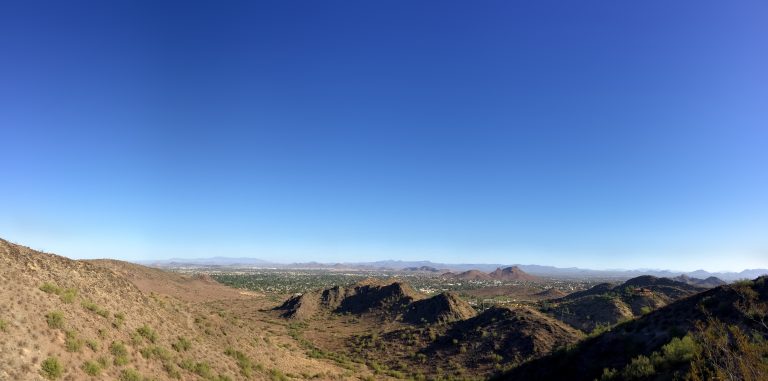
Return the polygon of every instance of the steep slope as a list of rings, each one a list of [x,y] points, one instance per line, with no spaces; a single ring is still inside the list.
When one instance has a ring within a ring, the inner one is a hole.
[[[339,314],[364,314],[369,313],[382,316],[395,317],[404,313],[411,303],[425,297],[416,291],[407,284],[394,281],[389,282],[374,280],[366,280],[348,287],[336,286],[328,289],[309,292],[291,297],[275,309],[281,311],[281,316],[288,318],[306,319],[322,311],[331,312]]]
[[[723,323],[730,327],[724,331],[727,346],[736,345],[727,343],[728,338],[735,330],[745,332],[744,340],[750,337],[762,337],[764,341],[757,340],[755,346],[762,345],[763,354],[768,350],[764,344],[768,336],[768,278],[762,277],[750,282],[719,287],[680,300],[628,322],[621,324],[606,332],[583,341],[569,351],[560,351],[522,365],[497,378],[507,380],[593,380],[602,376],[606,369],[623,369],[638,356],[646,356],[646,363],[653,352],[657,351],[674,338],[690,333],[695,340],[713,338],[712,334],[705,333],[706,327]],[[637,379],[672,379],[675,371],[678,378],[684,377],[695,358],[673,353],[664,354],[664,358],[671,357],[674,361],[669,366],[656,368],[646,366]],[[746,352],[744,356],[734,353],[738,361],[751,361],[734,370],[734,374],[744,369],[750,369],[752,379],[766,379],[768,366],[764,357],[750,357]],[[716,367],[723,358],[716,356],[702,361],[705,367]],[[701,356],[719,349],[699,343],[699,348],[705,349]],[[605,377],[619,380],[623,375]]]
[[[460,298],[455,294],[450,292],[445,292],[426,299],[418,300],[410,304],[403,316],[403,321],[415,324],[426,324],[445,323],[460,320],[468,319],[476,315],[476,311],[465,301]]]
[[[163,294],[143,292],[117,271],[86,261],[77,261],[41,252],[0,240],[0,325],[0,380],[40,380],[43,376],[72,380],[91,379],[94,374],[104,379],[133,378],[164,380],[177,379],[269,379],[275,374],[303,372],[320,377],[342,377],[347,370],[309,357],[304,352],[289,349],[295,342],[280,325],[245,321],[222,310],[214,310],[204,304],[194,303]],[[162,273],[128,264],[112,263],[115,267],[130,269],[161,278]],[[266,304],[262,299],[251,298],[244,301],[256,306]],[[179,279],[170,273],[166,282],[172,283]]]
[[[473,318],[457,322],[439,339],[423,351],[429,356],[450,357],[471,364],[483,364],[491,366],[496,363],[515,364],[547,354],[557,348],[574,343],[583,337],[582,333],[564,324],[529,307],[504,308],[494,306]],[[472,349],[472,351],[461,350],[462,347]]]
[[[190,302],[202,302],[214,300],[237,298],[248,298],[259,294],[242,290],[237,290],[220,284],[210,277],[204,274],[198,274],[190,276],[174,273],[121,261],[105,259],[87,260],[86,262],[108,269],[135,285],[138,289],[147,294],[154,293],[169,295]]]
[[[609,283],[601,283],[587,290],[576,292],[559,299],[552,300],[550,304],[543,307],[544,311],[574,327],[584,331],[590,332],[599,326],[612,325],[659,308],[679,299],[701,292],[704,289],[666,278],[659,278],[651,276],[640,276],[629,280],[620,285],[613,285]]]

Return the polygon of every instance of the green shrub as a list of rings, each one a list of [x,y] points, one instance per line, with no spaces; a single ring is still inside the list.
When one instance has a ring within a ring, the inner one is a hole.
[[[53,329],[59,329],[63,328],[64,322],[64,318],[62,312],[58,311],[51,311],[46,316],[46,320],[49,327]]]
[[[178,337],[178,341],[172,344],[172,348],[178,352],[185,351],[189,350],[191,347],[191,342],[187,339],[184,337],[179,336],[181,337]]]
[[[205,362],[197,362],[194,367],[193,372],[201,377],[209,379],[213,377],[213,373],[212,372],[209,364]]]
[[[652,307],[648,306],[642,306],[640,310],[641,314],[645,315],[653,311]]]
[[[65,346],[68,352],[79,352],[83,345],[83,340],[77,337],[77,333],[73,331],[66,331]]]
[[[60,297],[61,301],[68,304],[72,303],[75,299],[77,295],[77,290],[72,288],[67,288],[69,289],[64,290],[60,293]]]
[[[49,357],[42,362],[41,367],[41,374],[46,378],[50,380],[54,380],[58,378],[62,375],[63,369],[60,363],[57,358],[53,357]]]
[[[92,351],[97,352],[99,348],[99,343],[96,341],[92,339],[87,339],[85,342],[87,347],[91,349]]]
[[[678,338],[674,338],[667,344],[662,347],[663,358],[668,362],[675,363],[682,363],[691,361],[699,349],[695,341],[690,335],[686,335],[682,339]]]
[[[115,321],[113,322],[113,326],[116,328],[120,328],[123,324],[125,320],[125,316],[124,314],[120,312],[121,313],[115,313],[114,315]]]
[[[155,358],[164,361],[170,360],[172,356],[170,352],[164,348],[154,345],[141,349],[140,352],[143,357],[147,359]]]
[[[54,284],[47,282],[46,282],[41,285],[39,289],[44,292],[51,294],[57,294],[57,295],[61,293],[61,289],[57,286]]]
[[[85,373],[91,376],[98,376],[102,370],[100,365],[96,362],[90,361],[85,361],[81,367],[81,368]]]
[[[139,374],[136,370],[130,369],[124,369],[121,373],[119,377],[119,381],[142,381],[142,377],[140,373]]]
[[[649,358],[645,356],[640,355],[632,360],[626,367],[623,372],[624,378],[628,380],[637,379],[641,379],[652,376],[656,373],[655,369]]]
[[[0,319],[0,332],[7,332],[7,323],[4,319]]]
[[[110,346],[110,353],[115,357],[114,362],[115,365],[123,365],[127,364],[128,360],[128,352],[124,344],[119,341],[112,342]]]
[[[142,327],[138,328],[136,332],[142,337],[146,339],[151,343],[155,343],[157,339],[157,335],[156,333],[152,328],[145,324]]]
[[[271,369],[269,374],[272,381],[289,381],[288,377],[279,370],[277,369]]]
[[[102,356],[96,359],[97,363],[100,365],[101,369],[105,369],[109,367],[110,363],[108,358],[104,356]]]
[[[229,347],[225,352],[225,354],[235,359],[236,359],[238,366],[241,370],[241,372],[246,378],[250,378],[253,373],[253,364],[251,360],[244,354]]]
[[[103,309],[94,303],[86,300],[86,301],[81,302],[81,304],[85,309],[105,318],[109,318],[109,312],[104,309]]]

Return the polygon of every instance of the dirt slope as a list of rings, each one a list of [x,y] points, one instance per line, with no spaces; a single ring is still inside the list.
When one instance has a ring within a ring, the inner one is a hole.
[[[350,372],[329,362],[310,358],[287,333],[283,324],[269,322],[267,314],[261,319],[254,310],[252,320],[245,320],[218,307],[188,302],[191,298],[144,292],[130,280],[145,285],[155,282],[166,285],[155,290],[177,289],[168,293],[182,292],[173,284],[190,285],[192,291],[198,288],[197,281],[183,278],[130,264],[78,261],[36,251],[0,239],[0,376],[0,380],[42,380],[42,367],[45,360],[52,373],[65,380],[117,379],[125,374],[158,380],[183,379],[267,379],[286,374],[314,376],[321,378],[350,378]],[[257,308],[264,308],[270,305],[259,298],[239,295],[240,299],[223,300],[241,300]],[[85,373],[84,365],[87,361],[91,372],[98,373],[94,378]],[[368,374],[366,369],[358,369],[360,374]],[[155,277],[148,284],[145,276]],[[139,278],[129,276],[131,272]]]

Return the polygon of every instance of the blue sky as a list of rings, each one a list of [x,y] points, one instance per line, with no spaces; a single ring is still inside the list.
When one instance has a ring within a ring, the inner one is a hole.
[[[0,237],[75,258],[102,257],[137,259],[181,257],[249,256],[278,261],[356,261],[386,259],[425,259],[444,262],[530,263],[593,268],[653,268],[731,270],[768,266],[768,43],[768,3],[703,1],[494,1],[472,2],[434,1],[280,1],[254,2],[3,2],[0,9]]]

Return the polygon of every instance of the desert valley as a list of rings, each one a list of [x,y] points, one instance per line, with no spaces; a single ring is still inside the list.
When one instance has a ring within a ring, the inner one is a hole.
[[[766,375],[768,295],[766,276],[727,283],[715,278],[706,280],[682,276],[674,279],[645,275],[617,281],[558,279],[527,274],[517,266],[490,271],[440,272],[429,269],[369,270],[266,270],[243,266],[168,270],[113,260],[72,260],[0,240],[0,322],[1,352],[0,380],[42,379],[61,380],[115,379],[126,381],[149,380],[289,380],[293,379],[532,380],[649,380],[762,379]]]

